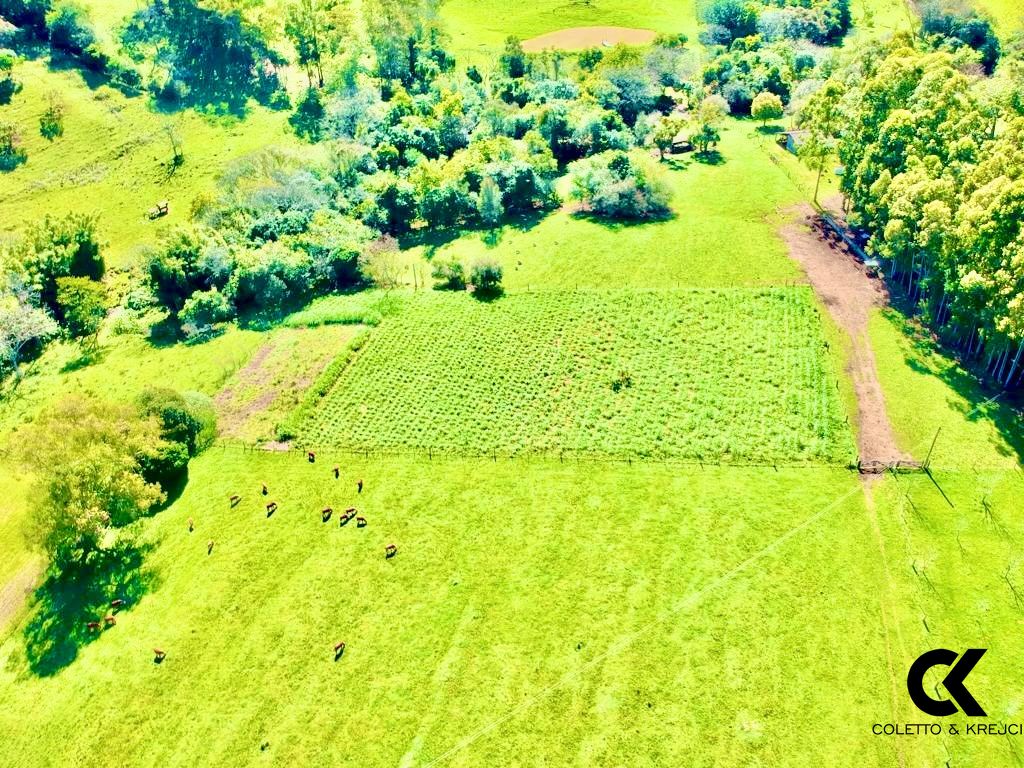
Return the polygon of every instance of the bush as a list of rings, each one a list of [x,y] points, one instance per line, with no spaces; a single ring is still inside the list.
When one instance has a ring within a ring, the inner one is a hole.
[[[466,286],[465,269],[459,261],[440,259],[433,263],[432,276],[435,280],[434,290],[464,290]]]
[[[56,280],[56,299],[58,312],[57,319],[72,338],[82,338],[97,335],[107,312],[107,298],[105,286],[86,277],[61,277]]]
[[[573,198],[581,203],[583,210],[593,215],[615,219],[639,219],[663,216],[669,213],[672,194],[663,170],[644,158],[632,158],[624,152],[607,152],[575,164],[570,174]]]
[[[64,119],[66,108],[63,101],[54,91],[48,95],[48,102],[47,107],[40,119],[40,134],[51,142],[64,134]]]
[[[212,444],[216,434],[216,412],[210,399],[198,393],[190,393],[182,394],[168,388],[151,387],[143,391],[137,401],[140,412],[145,416],[154,416],[160,424],[162,439],[183,446],[186,457],[193,457],[204,451]]]
[[[182,329],[187,336],[196,336],[207,332],[215,325],[231,318],[233,314],[233,308],[225,295],[220,292],[217,288],[213,287],[207,291],[197,291],[186,301],[179,315]]]
[[[481,297],[493,297],[501,294],[503,290],[501,285],[503,277],[503,269],[499,263],[492,259],[480,259],[472,265],[470,273],[470,281],[474,288],[474,294]]]
[[[78,57],[97,41],[86,9],[72,0],[63,0],[46,14],[46,21],[49,32],[51,50],[64,52]]]
[[[27,152],[23,147],[21,134],[13,123],[7,122],[0,122],[0,171],[9,172],[27,160]]]

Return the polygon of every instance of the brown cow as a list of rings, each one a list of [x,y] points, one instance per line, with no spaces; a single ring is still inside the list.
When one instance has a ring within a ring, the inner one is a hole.
[[[322,522],[328,522],[333,512],[332,508],[328,507],[322,510]]]
[[[356,519],[357,525],[357,527],[361,528],[366,526],[367,525],[367,521],[365,517],[357,517]]]
[[[100,622],[95,621],[91,621],[87,623],[87,628],[92,631],[98,631],[100,628]]]
[[[208,554],[211,554],[213,550],[215,543],[213,539],[209,540],[207,546],[208,550]]]
[[[125,605],[125,600],[121,599],[114,599],[110,604],[113,609],[119,609]]]
[[[363,489],[363,481],[364,480],[360,479],[357,482],[357,493],[361,493]]]
[[[271,502],[266,505],[267,517],[269,517],[275,513],[278,507],[277,502]]]
[[[262,491],[261,489],[262,495],[268,495],[269,492],[267,484],[265,482],[261,484]]]
[[[335,479],[339,479],[340,475],[340,467],[338,466],[334,466],[333,468],[333,472]]]
[[[393,557],[397,554],[397,548],[394,544],[390,544],[386,546],[386,558],[389,559]]]
[[[103,620],[106,626],[111,626],[116,625],[116,617],[112,614],[107,614]]]
[[[308,459],[309,463],[314,463],[316,454],[312,451],[308,451],[307,454]]]
[[[188,520],[188,529],[190,533],[194,531],[194,522],[193,518],[190,517]]]
[[[353,514],[346,513],[340,517],[340,526],[344,526],[353,518]]]
[[[334,646],[335,660],[337,661],[343,654],[345,650],[346,646],[345,642],[339,642]]]
[[[236,494],[232,494],[229,498],[230,503],[231,507],[235,506],[239,503],[241,499],[240,495]]]

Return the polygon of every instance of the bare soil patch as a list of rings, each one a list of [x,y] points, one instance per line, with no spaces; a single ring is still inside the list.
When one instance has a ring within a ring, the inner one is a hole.
[[[827,237],[813,208],[805,203],[796,209],[802,220],[783,228],[781,233],[788,246],[791,257],[802,266],[815,291],[839,326],[851,339],[851,352],[847,370],[853,382],[858,405],[858,447],[862,461],[893,462],[909,458],[898,447],[887,412],[885,398],[878,377],[874,354],[867,333],[871,308],[885,306],[888,302],[888,294],[881,280],[869,277],[864,268],[840,240]]]
[[[11,576],[7,583],[0,586],[0,633],[4,632],[10,623],[19,613],[38,582],[43,570],[41,563],[34,560],[27,563],[19,570]]]
[[[610,26],[573,27],[548,33],[523,41],[522,45],[526,52],[535,53],[549,49],[576,50],[622,43],[633,45],[645,45],[651,43],[657,35],[653,30]]]

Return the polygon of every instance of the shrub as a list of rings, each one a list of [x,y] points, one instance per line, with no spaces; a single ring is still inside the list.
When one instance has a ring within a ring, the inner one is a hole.
[[[461,263],[454,260],[439,259],[433,263],[432,276],[435,280],[434,290],[464,290],[466,286],[465,269]]]
[[[82,338],[97,335],[107,312],[107,297],[105,287],[100,283],[85,277],[61,277],[56,280],[56,299],[58,311],[58,320],[72,338]]]
[[[40,119],[40,134],[45,138],[52,141],[64,134],[64,118],[66,111],[65,103],[54,91],[47,96],[47,107]]]
[[[164,440],[182,445],[188,457],[196,456],[211,445],[216,435],[216,413],[210,398],[198,393],[190,393],[182,394],[168,388],[152,387],[143,391],[138,400],[138,406],[143,416],[156,416],[161,428],[161,436]]]
[[[27,153],[22,144],[22,137],[15,124],[8,122],[0,122],[0,171],[9,172],[27,160]]]
[[[609,152],[576,163],[570,175],[573,198],[581,203],[583,210],[593,215],[615,219],[640,219],[667,215],[670,210],[671,192],[664,171],[646,159],[632,158],[624,152]]]
[[[53,7],[46,15],[46,21],[49,32],[51,50],[64,52],[78,57],[97,41],[86,9],[72,0],[64,0]]]
[[[480,259],[472,265],[470,273],[470,281],[474,288],[474,294],[483,297],[499,296],[502,292],[503,269],[499,263],[492,259]]]
[[[182,329],[188,336],[195,336],[207,332],[216,324],[230,319],[233,314],[233,308],[225,295],[214,287],[206,291],[196,291],[185,302],[179,316]]]

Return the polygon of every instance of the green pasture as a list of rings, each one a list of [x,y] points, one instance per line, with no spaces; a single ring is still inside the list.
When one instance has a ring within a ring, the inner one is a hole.
[[[438,236],[420,245],[424,258],[454,258],[469,263],[481,257],[495,258],[504,266],[507,289],[624,287],[648,289],[742,285],[774,285],[805,281],[798,267],[788,258],[785,246],[777,231],[789,208],[806,199],[813,190],[813,179],[795,158],[775,146],[773,140],[756,132],[754,123],[734,121],[723,129],[719,160],[706,164],[687,154],[665,163],[675,193],[672,218],[664,221],[633,224],[608,223],[573,214],[569,207],[542,218],[519,219],[496,231],[468,233],[456,238]]]
[[[801,461],[846,462],[853,454],[851,435],[840,406],[836,380],[809,288],[749,290],[733,289],[673,292],[548,292],[516,294],[485,303],[464,294],[429,293],[412,296],[397,317],[380,326],[314,412],[300,439],[306,444],[319,445],[511,452],[564,451],[610,455],[670,456],[712,460]]]
[[[695,40],[698,30],[695,0],[539,0],[518,4],[503,3],[498,0],[447,0],[442,7],[442,14],[455,50],[476,51],[498,48],[508,36],[528,39],[545,33],[581,26],[617,26],[648,29],[669,33],[685,32]]]
[[[875,605],[863,595],[876,593],[881,576],[855,475],[835,469],[674,468],[651,464],[409,459],[369,460],[322,452],[314,465],[297,453],[267,454],[214,449],[192,465],[189,487],[171,508],[139,526],[140,569],[132,552],[110,565],[106,589],[83,596],[49,625],[45,588],[25,631],[0,646],[0,764],[27,768],[73,754],[83,765],[102,765],[109,756],[133,766],[258,765],[464,766],[550,763],[616,767],[644,754],[645,765],[781,765],[793,754],[836,766],[891,766],[894,747],[866,734],[872,721],[894,716]],[[94,638],[80,628],[116,594],[131,600],[115,626]],[[326,504],[338,510],[354,504],[369,521],[364,529],[321,520]],[[258,488],[265,480],[280,508],[268,519]],[[341,640],[348,648],[336,663],[332,647]],[[153,662],[154,646],[168,653],[162,665]],[[386,561],[383,547],[393,542],[399,554]],[[230,493],[243,494],[238,508],[228,506]]]
[[[206,117],[189,110],[169,114],[152,109],[147,96],[127,96],[74,70],[53,70],[42,59],[20,62],[15,73],[25,86],[8,106],[0,107],[0,118],[18,125],[28,156],[27,162],[3,176],[0,188],[0,234],[15,231],[27,222],[73,211],[99,214],[99,232],[108,244],[105,254],[109,265],[126,266],[135,260],[139,247],[154,243],[165,229],[188,221],[192,202],[199,193],[213,191],[216,176],[230,161],[269,145],[286,145],[295,141],[286,123],[287,114],[254,107],[244,119]],[[51,143],[39,134],[39,121],[51,92],[58,94],[67,107],[64,135]],[[174,169],[167,128],[172,128],[181,139],[185,163]],[[158,201],[169,201],[170,215],[151,221],[147,213]]]

